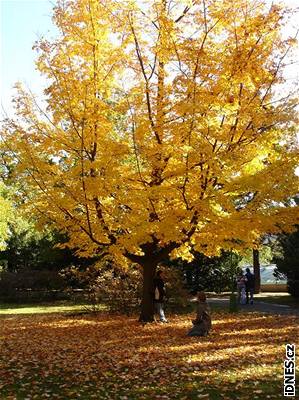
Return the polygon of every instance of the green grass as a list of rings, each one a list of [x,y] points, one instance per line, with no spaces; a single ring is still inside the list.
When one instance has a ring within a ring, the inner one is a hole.
[[[65,300],[61,301],[44,302],[36,303],[0,303],[0,317],[10,315],[39,314],[62,313],[67,313],[78,314],[87,312],[92,311],[92,306],[86,303],[75,303],[69,300]],[[170,312],[170,313],[174,312],[177,314],[185,314],[191,312],[196,312],[196,303],[190,303],[184,307],[178,307],[174,308],[170,305],[165,305],[166,313]],[[213,311],[217,311],[228,312],[228,305],[212,304],[210,309]],[[104,311],[108,308],[103,304],[98,306],[98,311]]]
[[[84,313],[91,310],[91,306],[86,303],[77,303],[67,300],[58,301],[35,303],[0,303],[0,316],[11,315],[37,314],[60,313]],[[287,294],[277,296],[275,294],[266,296],[260,295],[256,297],[256,301],[260,301],[272,304],[276,304],[287,305],[295,308],[299,308],[299,301]],[[197,305],[192,303],[181,309],[176,308],[174,311],[171,306],[166,306],[166,311],[169,312],[173,311],[178,314],[183,314],[191,311],[195,311]],[[221,311],[228,312],[228,305],[212,304],[211,307],[212,311]],[[99,311],[103,311],[106,309],[104,304],[99,306]]]
[[[23,304],[15,303],[0,303],[0,315],[7,315],[30,314],[36,314],[59,313],[79,313],[86,312],[90,310],[91,306],[85,303],[80,304],[73,303],[69,301],[55,301],[55,302]],[[102,305],[103,306],[99,306],[99,310],[104,310],[106,306]]]

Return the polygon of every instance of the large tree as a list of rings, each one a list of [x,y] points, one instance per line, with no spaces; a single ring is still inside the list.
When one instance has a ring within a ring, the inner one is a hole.
[[[299,298],[299,225],[295,231],[289,234],[280,234],[278,238],[279,243],[281,248],[281,252],[280,256],[275,257],[274,260],[277,265],[277,271],[287,276],[288,292],[293,296]]]
[[[35,46],[38,53],[37,67],[48,80],[44,106],[40,105],[31,93],[18,86],[18,95],[14,98],[17,117],[7,121],[3,133],[5,144],[18,164],[15,170],[24,184],[27,209],[39,213],[41,220],[51,221],[70,236],[69,245],[79,249],[82,255],[91,255],[105,249],[125,265],[125,260],[139,264],[143,269],[144,280],[141,321],[153,320],[153,279],[157,265],[168,257],[190,258],[189,244],[208,255],[217,254],[221,248],[228,250],[254,246],[261,234],[291,225],[297,215],[294,208],[281,206],[282,202],[296,192],[296,149],[294,98],[283,89],[282,71],[294,40],[282,38],[281,29],[286,22],[287,12],[275,5],[268,6],[261,0],[201,0],[195,1],[155,0],[148,1],[76,0],[59,0],[54,10],[53,20],[61,34],[54,40],[39,40]]]

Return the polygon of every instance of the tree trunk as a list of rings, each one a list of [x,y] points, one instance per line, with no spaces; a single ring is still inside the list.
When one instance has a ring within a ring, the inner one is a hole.
[[[259,255],[259,251],[255,249],[253,249],[253,267],[255,279],[255,283],[254,292],[256,294],[260,293],[261,280],[260,271]]]
[[[154,322],[154,279],[156,271],[157,264],[149,261],[149,262],[142,263],[143,273],[143,289],[141,307],[141,313],[139,319],[140,322]]]

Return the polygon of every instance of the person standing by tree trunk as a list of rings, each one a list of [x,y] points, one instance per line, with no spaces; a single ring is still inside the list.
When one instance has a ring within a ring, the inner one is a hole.
[[[161,322],[166,323],[168,322],[165,316],[163,306],[164,299],[165,293],[165,284],[163,280],[163,273],[160,269],[159,272],[158,270],[156,276],[154,279],[154,297],[155,309],[159,316]]]
[[[254,274],[252,274],[249,268],[246,268],[246,275],[245,273],[246,280],[245,284],[246,288],[246,304],[248,304],[249,302],[249,295],[250,293],[250,304],[253,304],[253,299],[255,284],[255,278]]]

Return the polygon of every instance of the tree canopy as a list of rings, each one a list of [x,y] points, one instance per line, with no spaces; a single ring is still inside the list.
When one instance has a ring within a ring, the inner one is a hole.
[[[38,54],[37,67],[49,82],[45,95],[45,107],[32,94],[18,85],[18,94],[15,98],[16,118],[7,120],[3,132],[5,145],[16,162],[15,172],[26,182],[24,193],[28,210],[41,214],[41,222],[52,220],[57,227],[69,233],[69,245],[78,249],[82,255],[92,255],[105,248],[123,263],[125,258],[143,265],[151,263],[154,267],[167,256],[190,259],[189,244],[207,255],[217,254],[222,249],[252,247],[265,232],[274,232],[292,225],[298,216],[297,207],[287,207],[285,201],[296,193],[298,185],[295,169],[298,164],[298,149],[295,130],[297,116],[295,111],[296,99],[283,88],[283,68],[296,39],[283,37],[280,30],[287,22],[288,11],[260,0],[236,0],[167,1],[59,0],[54,9],[53,21],[60,30],[59,38],[51,40],[41,39],[34,45]],[[152,279],[153,271],[145,279]]]
[[[9,237],[9,232],[8,225],[13,216],[13,211],[11,201],[9,200],[8,191],[4,184],[0,181],[0,251],[1,251],[5,249],[7,245],[7,241]]]

